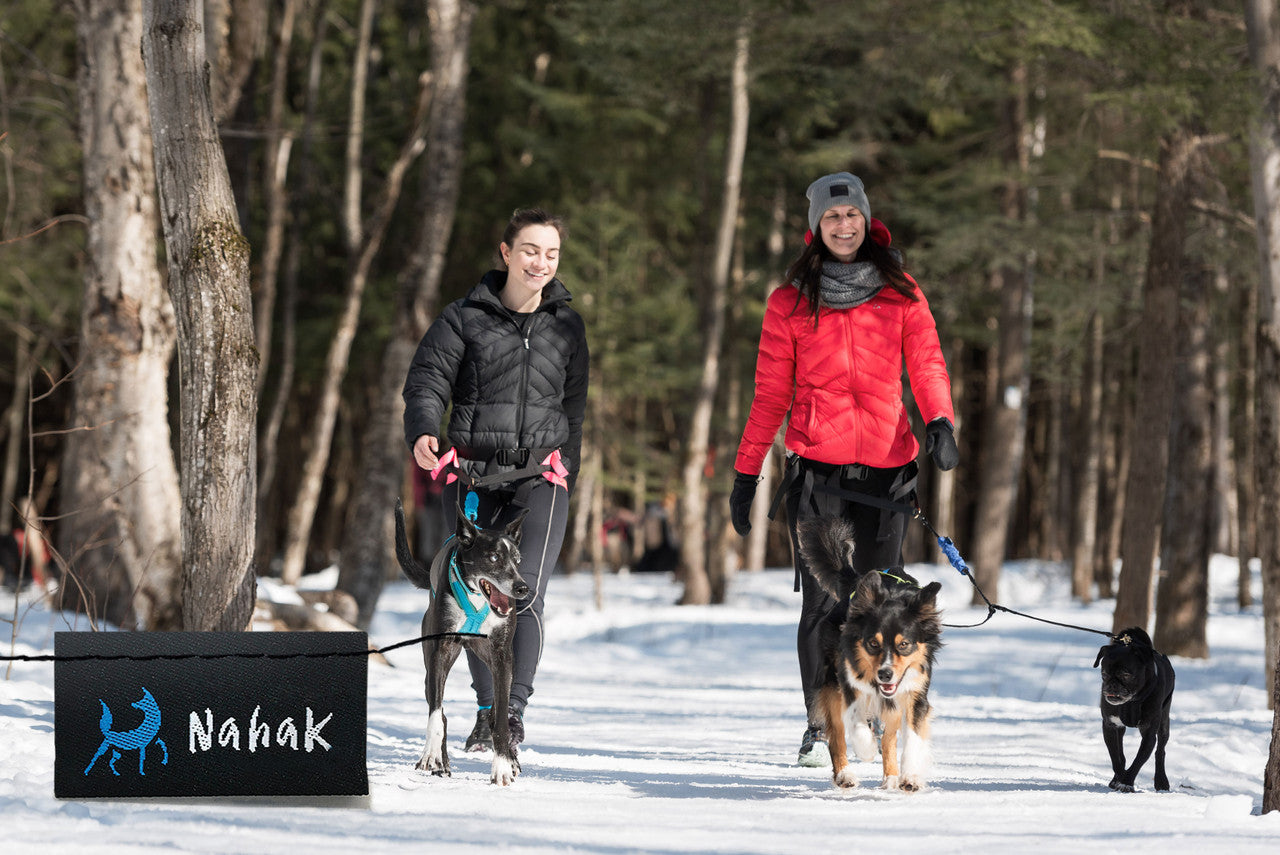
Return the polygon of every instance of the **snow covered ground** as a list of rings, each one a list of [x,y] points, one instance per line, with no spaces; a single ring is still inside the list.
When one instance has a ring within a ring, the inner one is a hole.
[[[678,590],[666,576],[606,576],[603,610],[595,610],[591,576],[558,577],[552,581],[545,654],[527,719],[522,774],[508,790],[490,786],[487,760],[460,752],[475,711],[464,666],[459,665],[448,685],[454,777],[438,780],[415,771],[426,723],[421,654],[412,646],[388,654],[393,667],[369,664],[368,799],[211,799],[59,801],[53,797],[53,664],[16,662],[0,685],[0,851],[11,853],[182,851],[203,853],[564,852],[617,853],[891,851],[938,853],[1275,853],[1280,845],[1280,813],[1259,815],[1272,716],[1266,709],[1260,609],[1237,615],[1233,603],[1234,560],[1215,560],[1209,661],[1178,660],[1168,767],[1173,792],[1151,791],[1152,760],[1141,770],[1138,794],[1116,794],[1105,786],[1112,775],[1100,731],[1098,672],[1091,667],[1103,637],[1000,614],[980,629],[948,629],[934,681],[934,765],[927,790],[913,795],[878,790],[879,763],[854,763],[864,786],[848,792],[834,789],[827,771],[793,765],[804,723],[793,646],[799,595],[792,593],[790,570],[738,575],[727,606],[675,608]],[[1036,562],[1007,565],[1001,602],[1049,619],[1107,629],[1112,601],[1085,607],[1070,603],[1062,567]],[[426,593],[398,583],[385,591],[370,636],[379,647],[416,636]],[[52,653],[53,632],[78,627],[23,598],[15,654]],[[940,579],[947,623],[975,623],[986,611],[969,608],[969,582],[947,567],[909,567],[920,580]],[[13,616],[13,599],[4,595],[0,615]]]

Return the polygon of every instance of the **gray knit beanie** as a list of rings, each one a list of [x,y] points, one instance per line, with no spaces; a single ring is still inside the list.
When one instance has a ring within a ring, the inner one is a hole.
[[[821,177],[813,182],[806,191],[806,196],[810,202],[808,217],[810,229],[816,236],[821,217],[830,208],[840,205],[852,205],[860,210],[869,228],[870,222],[870,214],[869,205],[862,181],[856,176],[847,172],[840,172]]]

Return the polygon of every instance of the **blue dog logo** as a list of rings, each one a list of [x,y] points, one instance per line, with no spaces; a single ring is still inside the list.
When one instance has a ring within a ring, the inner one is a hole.
[[[84,772],[86,777],[99,759],[111,748],[110,769],[114,775],[119,776],[116,766],[122,751],[135,750],[139,751],[139,774],[145,776],[145,760],[147,747],[154,743],[164,751],[162,765],[167,765],[168,759],[167,745],[157,737],[161,724],[161,711],[155,699],[147,689],[143,687],[143,697],[130,705],[143,712],[143,721],[138,727],[127,731],[112,731],[113,715],[105,702],[100,699],[102,714],[98,724],[104,738]]]

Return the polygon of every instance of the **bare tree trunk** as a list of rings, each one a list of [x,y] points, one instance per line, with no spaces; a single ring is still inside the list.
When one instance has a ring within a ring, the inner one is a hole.
[[[3,415],[3,432],[5,439],[3,474],[0,478],[0,531],[9,532],[13,527],[13,510],[16,499],[23,439],[25,435],[23,427],[24,417],[30,405],[31,373],[38,360],[33,357],[31,346],[31,336],[26,327],[29,322],[29,309],[23,306],[21,319],[12,328],[16,344],[13,371],[13,396]]]
[[[1235,488],[1237,496],[1238,562],[1237,603],[1242,610],[1253,604],[1250,561],[1259,555],[1259,528],[1258,524],[1259,482],[1257,471],[1258,431],[1257,403],[1258,399],[1258,336],[1252,332],[1259,328],[1259,296],[1257,288],[1237,288],[1238,309],[1236,315],[1241,328],[1245,333],[1237,337],[1236,358],[1238,384],[1232,408],[1232,441],[1234,453]]]
[[[264,44],[269,4],[256,0],[204,0],[203,24],[206,42],[205,51],[210,63],[210,76],[214,121],[220,123],[227,121],[235,112],[253,68],[254,61]]]
[[[1185,273],[1179,285],[1180,308],[1176,325],[1177,358],[1171,366],[1176,393],[1171,400],[1169,463],[1163,513],[1160,570],[1156,596],[1156,616],[1153,643],[1162,653],[1207,659],[1208,568],[1212,546],[1212,512],[1213,478],[1211,436],[1213,409],[1209,371],[1209,295],[1213,289],[1205,266],[1196,265],[1196,271]],[[1195,192],[1203,182],[1199,179],[1206,167],[1201,158],[1194,158],[1189,185]]]
[[[1269,473],[1280,471],[1280,20],[1274,0],[1246,0],[1245,11],[1250,56],[1259,79],[1261,107],[1250,143],[1251,174],[1260,263],[1258,312],[1257,419],[1257,471]],[[1268,476],[1258,481],[1258,554],[1262,569],[1266,664],[1269,697],[1278,712],[1280,650],[1280,535],[1274,521],[1280,517],[1280,480]],[[1280,715],[1273,726],[1270,760],[1267,769],[1268,784],[1280,784]],[[1263,810],[1280,809],[1280,785],[1265,789]]]
[[[1088,324],[1086,335],[1088,347],[1085,363],[1080,416],[1078,420],[1081,441],[1084,445],[1083,460],[1077,460],[1078,468],[1077,486],[1073,514],[1075,535],[1072,540],[1072,596],[1086,603],[1092,601],[1099,516],[1099,499],[1103,430],[1102,418],[1104,341],[1102,313],[1095,311]],[[1101,283],[1101,270],[1095,270],[1095,283]]]
[[[174,316],[156,260],[158,221],[151,130],[139,43],[142,37],[142,0],[82,0],[79,7],[80,82],[86,213],[89,221],[79,363],[74,386],[74,430],[65,445],[60,552],[69,559],[77,584],[63,584],[63,606],[102,616],[121,626],[171,630],[182,628],[179,486],[168,421],[167,376],[175,344]]]
[[[366,626],[372,616],[389,568],[393,566],[390,510],[404,471],[408,450],[404,442],[402,386],[409,362],[437,307],[446,253],[456,211],[464,152],[463,137],[471,28],[476,12],[474,4],[457,0],[428,0],[427,9],[432,41],[431,72],[423,80],[430,83],[430,110],[424,114],[426,159],[417,215],[421,223],[414,254],[401,278],[394,333],[384,352],[378,393],[362,446],[361,470],[342,542],[338,587],[354,595],[360,608],[360,624]]]
[[[763,499],[753,503],[750,516],[751,530],[747,537],[743,569],[758,570],[765,568],[770,522],[767,516],[775,488],[774,483],[775,473],[779,468],[778,461],[784,459],[784,448],[777,438],[763,461],[757,493]],[[765,300],[780,284],[776,271],[780,268],[781,255],[785,245],[786,209],[786,185],[780,178],[775,189],[768,243],[768,257],[765,294]]]
[[[367,228],[361,223],[346,223],[349,236],[359,236],[360,244],[349,273],[343,312],[338,321],[327,357],[319,403],[311,432],[313,443],[307,453],[298,497],[290,511],[289,528],[281,577],[286,584],[295,584],[302,575],[307,548],[326,468],[341,394],[341,383],[346,373],[371,268],[387,232],[409,168],[423,150],[426,131],[426,109],[430,94],[429,81],[425,76],[413,126],[386,178],[380,201]],[[385,405],[369,422],[371,431],[384,441],[395,432],[388,424]],[[356,124],[364,109],[354,105],[363,101],[363,83],[356,83],[357,92],[353,92],[352,123]],[[391,548],[391,518],[384,512],[382,528],[374,530],[385,536],[380,539],[384,549]],[[359,183],[348,180],[348,194],[359,195]],[[399,475],[385,489],[390,496],[399,487]],[[348,170],[357,168],[359,157],[351,157],[349,152]],[[361,625],[365,627],[370,616],[361,605]],[[365,481],[384,473],[366,472],[360,480]],[[384,366],[381,392],[385,397],[387,370]],[[356,52],[367,57],[368,45]],[[367,10],[376,0],[365,0]],[[360,522],[367,525],[369,519],[361,518]],[[358,592],[348,591],[359,599]]]
[[[253,564],[256,475],[257,354],[254,343],[249,276],[249,247],[240,230],[224,156],[213,119],[198,6],[179,0],[144,0],[143,54],[149,93],[159,193],[169,264],[169,284],[176,314],[181,372],[180,438],[183,578],[183,630],[243,630],[249,625],[255,596]]]
[[[1000,312],[998,320],[999,340],[991,356],[997,361],[989,375],[994,387],[988,390],[985,420],[980,440],[979,501],[975,524],[973,559],[975,579],[992,602],[998,600],[1000,571],[1007,550],[1008,534],[1017,493],[1025,443],[1026,404],[1029,387],[1029,350],[1032,315],[1031,271],[1029,266],[1021,271],[1005,265],[992,276],[993,288],[999,294]],[[1014,147],[1013,156],[1023,180],[1007,182],[1001,210],[1005,218],[1018,223],[1026,217],[1025,179],[1029,171],[1027,70],[1019,63],[1011,71],[1014,95],[1006,130]],[[975,604],[982,603],[976,589],[973,595]]]
[[[1133,435],[1120,549],[1122,568],[1112,628],[1117,631],[1130,626],[1148,627],[1150,616],[1153,570],[1164,502],[1173,393],[1173,373],[1168,369],[1174,360],[1179,287],[1182,274],[1188,200],[1188,164],[1197,142],[1185,128],[1179,128],[1162,140],[1156,201],[1152,219],[1151,239],[1145,283],[1138,370],[1137,411],[1139,423]]]
[[[267,136],[264,159],[263,194],[265,198],[266,219],[263,232],[263,250],[257,279],[254,284],[256,342],[260,356],[258,390],[260,397],[270,363],[272,330],[277,282],[283,249],[289,197],[286,181],[294,136],[286,127],[284,107],[288,82],[289,60],[299,0],[284,0],[274,34],[272,74],[267,120]]]
[[[257,559],[260,573],[264,573],[273,560],[278,542],[279,502],[274,500],[279,438],[290,399],[296,367],[296,324],[299,269],[307,217],[304,204],[298,205],[288,231],[288,247],[285,254],[283,279],[284,297],[281,324],[281,363],[276,379],[274,399],[259,437],[259,461]],[[327,0],[321,0],[315,11],[313,37],[308,64],[305,109],[301,132],[302,148],[300,159],[301,199],[310,200],[317,198],[312,161],[316,109],[319,101]],[[272,312],[260,311],[254,316],[261,359],[267,361],[270,335],[263,330],[272,326]],[[262,292],[264,301],[275,301],[264,274]],[[259,388],[265,375],[265,368],[259,376]]]
[[[711,586],[707,568],[706,541],[706,487],[703,473],[706,462],[717,386],[731,258],[741,193],[741,181],[746,149],[749,111],[748,72],[751,20],[748,14],[740,22],[736,40],[731,85],[732,92],[731,125],[725,165],[723,204],[715,248],[710,298],[710,311],[704,340],[702,377],[698,388],[683,472],[684,502],[681,517],[681,558],[685,572],[685,586],[679,604],[707,604],[711,599]]]

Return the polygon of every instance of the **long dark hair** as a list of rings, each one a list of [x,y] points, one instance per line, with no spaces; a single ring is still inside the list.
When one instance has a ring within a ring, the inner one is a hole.
[[[836,260],[819,236],[815,234],[804,250],[788,268],[785,275],[787,283],[795,283],[801,295],[808,300],[815,326],[817,322],[820,305],[820,286],[823,263],[829,260]],[[901,253],[877,242],[872,236],[869,223],[867,233],[854,258],[854,262],[869,262],[875,265],[889,287],[913,301],[919,301],[917,289],[905,272]],[[799,307],[799,298],[793,311]]]

